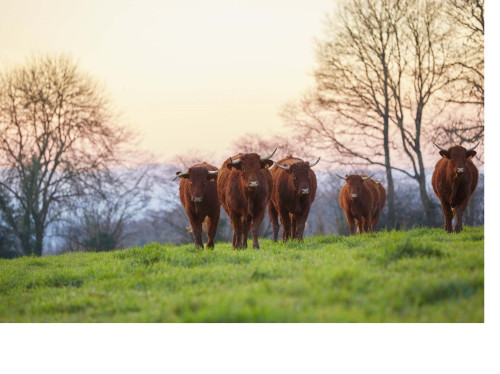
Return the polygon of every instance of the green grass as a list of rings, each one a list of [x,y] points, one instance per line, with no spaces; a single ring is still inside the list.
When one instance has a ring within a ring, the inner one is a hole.
[[[261,250],[232,251],[228,243],[217,243],[215,250],[196,250],[190,245],[181,246],[150,244],[143,247],[104,253],[75,253],[40,258],[28,257],[12,260],[0,260],[0,322],[484,322],[484,229],[467,227],[461,234],[447,234],[441,229],[422,228],[405,232],[383,232],[350,237],[330,236],[308,238],[302,243],[277,243],[261,240]]]

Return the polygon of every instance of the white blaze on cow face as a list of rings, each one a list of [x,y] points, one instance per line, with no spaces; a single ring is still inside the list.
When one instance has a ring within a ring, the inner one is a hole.
[[[259,182],[257,181],[251,181],[248,183],[248,187],[251,188],[255,188],[259,186]]]

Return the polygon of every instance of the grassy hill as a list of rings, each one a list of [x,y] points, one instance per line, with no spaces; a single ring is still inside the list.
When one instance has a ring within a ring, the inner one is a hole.
[[[352,237],[330,236],[308,238],[302,243],[277,243],[261,240],[261,250],[232,251],[229,243],[217,243],[214,251],[196,250],[191,245],[181,246],[150,244],[143,247],[104,253],[75,253],[40,258],[28,257],[12,260],[0,260],[0,322],[327,322],[484,322],[484,228],[467,228],[460,235],[448,234],[441,229],[419,229],[406,232],[383,232]]]

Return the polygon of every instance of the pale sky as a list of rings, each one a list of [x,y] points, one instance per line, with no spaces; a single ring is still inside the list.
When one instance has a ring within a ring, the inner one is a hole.
[[[43,0],[0,0],[0,64],[20,63],[33,53],[68,53],[77,59],[85,70],[104,83],[117,107],[122,111],[124,120],[143,134],[142,149],[150,151],[165,159],[187,150],[198,149],[224,156],[231,141],[248,132],[271,134],[282,130],[283,126],[278,114],[281,106],[290,100],[298,98],[313,82],[314,49],[313,38],[321,36],[322,22],[326,13],[334,9],[334,0],[204,0],[165,1],[145,0]]]

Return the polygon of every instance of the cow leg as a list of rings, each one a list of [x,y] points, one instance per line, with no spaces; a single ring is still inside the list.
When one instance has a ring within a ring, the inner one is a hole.
[[[461,204],[461,206],[456,208],[455,211],[456,222],[455,225],[454,229],[455,233],[460,233],[462,230],[462,225],[463,215],[467,206],[468,202],[469,201],[465,201],[465,202]]]
[[[212,216],[208,216],[207,231],[207,238],[208,236],[207,248],[214,248],[214,239],[216,235],[218,225],[220,216],[220,211],[216,211],[218,212]]]
[[[368,232],[369,230],[368,225],[368,221],[365,216],[364,218],[363,216],[362,220],[363,224],[363,233]]]
[[[453,213],[451,207],[451,205],[447,202],[442,201],[444,202],[441,202],[442,208],[443,213],[445,217],[445,230],[450,233],[452,232],[452,227]]]
[[[301,215],[297,217],[297,239],[302,242],[306,223],[310,209],[310,204],[309,204],[302,210]]]
[[[196,248],[200,247],[203,248],[202,231],[202,222],[204,221],[200,221],[195,218],[191,219],[193,220],[190,219],[191,226],[194,239],[194,243]]]
[[[307,216],[308,215],[304,214],[297,218],[297,240],[302,242],[303,238]]]
[[[253,243],[252,245],[253,249],[260,249],[258,239],[260,227],[264,217],[265,209],[262,209],[259,214],[255,217],[254,218],[252,222],[251,229],[253,239]]]
[[[365,219],[364,232],[369,232],[373,233],[372,216],[370,213]]]
[[[283,237],[283,242],[285,242],[290,238],[291,228],[291,223],[290,216],[288,212],[280,209],[279,213],[281,220],[283,228],[283,232],[282,239]]]
[[[233,250],[237,249],[240,247],[241,243],[241,237],[243,228],[240,216],[236,214],[232,214],[231,213],[230,218],[233,228],[233,238],[232,242],[233,246]]]
[[[290,214],[291,220],[291,236],[290,236],[292,240],[296,239],[297,237],[297,222],[296,215],[294,214]]]
[[[355,221],[354,216],[349,213],[350,212],[345,212],[346,219],[349,227],[350,236],[355,234]]]
[[[247,247],[248,234],[250,230],[252,219],[253,218],[249,217],[243,221],[243,227],[242,238],[240,246],[242,249],[246,249]]]
[[[364,232],[363,229],[363,223],[364,217],[360,216],[361,217],[356,217],[358,229],[358,234],[362,234]]]
[[[272,202],[269,202],[268,207],[268,212],[270,220],[272,225],[273,233],[273,239],[276,243],[278,237],[279,229],[278,213],[274,206]]]

